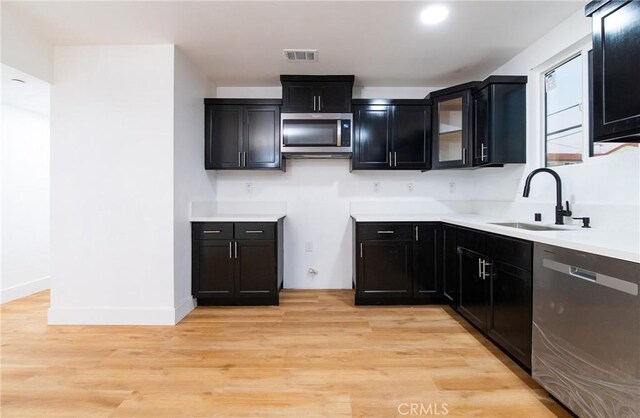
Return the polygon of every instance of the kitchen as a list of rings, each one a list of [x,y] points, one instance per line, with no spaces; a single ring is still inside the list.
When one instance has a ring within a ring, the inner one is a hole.
[[[175,32],[175,46],[129,28],[116,36],[109,25],[141,12],[116,6],[60,4],[7,7],[2,19],[32,16],[54,40],[51,112],[51,297],[47,303],[49,328],[65,330],[64,324],[86,326],[89,333],[104,334],[97,325],[175,326],[169,337],[182,341],[181,327],[209,323],[222,348],[248,347],[257,342],[239,337],[232,328],[215,331],[226,323],[256,322],[255,335],[274,343],[264,366],[279,359],[302,387],[295,395],[310,402],[310,415],[350,415],[326,398],[316,404],[306,398],[305,373],[313,374],[319,360],[333,361],[375,383],[368,394],[383,394],[386,381],[373,372],[392,373],[375,356],[393,356],[389,340],[370,347],[374,365],[365,366],[337,349],[368,350],[366,333],[386,328],[393,322],[406,340],[393,348],[421,360],[412,348],[411,322],[419,328],[446,319],[485,348],[525,386],[535,387],[536,400],[514,391],[496,414],[563,415],[567,408],[579,416],[637,416],[638,353],[639,174],[638,117],[627,117],[612,129],[591,115],[588,86],[599,81],[598,62],[596,23],[610,5],[561,2],[548,4],[448,3],[449,16],[438,24],[423,24],[418,16],[430,3],[339,4],[344,14],[325,36],[306,38],[303,46],[276,32],[264,41],[279,46],[260,55],[264,65],[248,66],[240,47],[257,43],[255,35],[236,33],[237,42],[207,47],[226,52],[206,55],[195,46],[202,34]],[[219,3],[179,6],[146,4],[158,17],[149,30],[158,34],[171,14],[184,13],[185,21],[205,14],[231,32],[223,17],[243,15],[242,27],[268,27],[266,16],[329,16],[332,3]],[[428,395],[393,395],[384,408],[368,411],[375,416],[405,415],[399,405],[448,401],[448,415],[492,414],[479,398],[449,397],[446,383],[426,355],[425,379],[407,376],[404,384],[434,386]],[[589,387],[556,385],[556,380],[580,381],[555,350],[575,344],[586,351],[569,360],[596,359],[612,370],[607,382],[631,389],[604,393],[629,410],[596,410],[575,400],[603,394]],[[358,33],[344,51],[332,51],[336,36],[347,40],[343,22],[358,15],[370,23],[382,18],[390,40],[379,40],[391,58],[408,64],[425,38],[433,59],[415,61],[425,76],[391,66]],[[327,138],[352,149],[339,155],[314,148],[289,152],[287,141],[306,141],[320,115],[341,114],[323,124],[333,128]],[[213,409],[225,403],[224,393],[251,391],[233,378],[258,366],[227,353],[229,370],[210,404]],[[629,42],[628,63],[617,76],[625,98],[622,112],[636,112],[634,86],[623,74],[637,65],[637,43]],[[321,347],[302,347],[296,357],[295,339],[281,346],[282,337],[317,338],[336,337],[336,351],[323,358]],[[491,146],[479,141],[478,102],[487,91],[491,117],[487,129],[494,134]],[[103,362],[122,366],[123,356],[153,356],[125,343],[122,349],[112,346]],[[290,337],[267,327],[269,322],[299,316],[309,329],[290,328]],[[302,46],[312,47],[310,62],[288,62],[285,49]],[[343,341],[322,312],[338,315],[347,308]],[[321,88],[342,85],[342,104],[334,107]],[[554,99],[579,123],[559,127]],[[456,47],[440,47],[458,24],[466,28]],[[291,86],[310,90],[302,108],[295,108]],[[95,31],[77,22],[99,12],[105,16]],[[454,345],[438,343],[436,353],[445,357],[461,351]],[[500,56],[497,45],[509,48],[498,26],[514,36],[512,48]],[[10,53],[20,45],[14,37],[5,63],[28,66]],[[185,340],[184,355],[211,342]],[[258,415],[260,410],[227,409],[227,416]],[[570,331],[583,321],[592,325],[594,335]],[[500,277],[511,277],[521,288],[498,287]],[[8,417],[29,411],[14,399]],[[350,414],[364,410],[353,389]],[[563,329],[563,340],[549,344],[549,331]],[[593,102],[619,112],[619,108],[594,94]],[[561,179],[544,172],[527,177],[540,167],[550,167]],[[56,22],[74,29],[52,36]],[[46,379],[47,374],[34,370],[28,380]],[[636,4],[625,3],[624,13],[638,13]],[[119,413],[133,417],[142,410],[123,408]],[[473,30],[485,34],[476,42],[468,41]],[[364,345],[355,349],[346,340],[349,335]],[[577,287],[563,287],[567,277],[576,278]],[[200,350],[206,364],[218,364]],[[630,40],[639,28],[629,23]],[[365,55],[363,63],[345,53]],[[439,144],[451,145],[443,158]],[[375,315],[398,315],[376,322]],[[125,394],[123,407],[136,403]],[[161,348],[156,360],[169,360]],[[194,416],[215,416],[200,409]],[[370,330],[355,323],[367,319]],[[270,414],[287,414],[271,406]],[[247,401],[229,401],[239,408]]]

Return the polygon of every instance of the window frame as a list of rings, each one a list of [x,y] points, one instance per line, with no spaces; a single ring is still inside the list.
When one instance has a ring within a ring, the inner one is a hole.
[[[589,104],[590,93],[589,82],[590,71],[589,64],[589,51],[593,49],[590,41],[571,48],[556,56],[543,65],[539,73],[540,83],[540,92],[541,96],[540,105],[541,110],[540,117],[542,144],[540,157],[541,167],[547,167],[547,130],[546,99],[546,84],[545,80],[546,74],[554,70],[564,64],[578,57],[581,57],[582,73],[582,100],[581,104],[582,116],[582,160],[581,164],[593,157],[592,152],[591,126],[589,120],[591,110]],[[577,164],[569,164],[568,166]]]

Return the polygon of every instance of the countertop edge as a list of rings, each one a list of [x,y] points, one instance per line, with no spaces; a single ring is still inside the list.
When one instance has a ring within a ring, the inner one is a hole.
[[[414,219],[411,215],[396,216],[392,215],[387,216],[381,215],[351,214],[351,218],[356,222],[441,222],[449,224],[520,239],[550,245],[581,251],[640,264],[640,253],[622,250],[600,245],[574,241],[570,239],[556,236],[549,236],[548,232],[520,230],[502,226],[490,225],[488,222],[513,221],[509,219],[500,218],[478,221],[461,219],[455,215],[416,215]],[[579,232],[580,229],[566,232]]]
[[[191,217],[189,221],[193,223],[198,222],[276,222],[286,217],[286,214],[277,214],[273,215],[226,215],[195,217]]]

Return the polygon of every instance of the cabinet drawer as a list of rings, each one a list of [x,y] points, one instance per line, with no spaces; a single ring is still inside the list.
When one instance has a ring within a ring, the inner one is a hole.
[[[233,223],[217,222],[198,222],[192,224],[192,238],[195,240],[229,240],[233,239]]]
[[[358,223],[357,228],[358,240],[412,240],[412,224],[392,223],[386,223],[364,224]]]
[[[526,271],[532,271],[532,265],[533,245],[531,242],[492,234],[486,234],[486,249],[487,255],[491,258],[513,266],[518,267]]]
[[[235,239],[240,240],[271,240],[275,239],[275,230],[276,224],[269,222],[244,222],[242,223],[235,223]]]

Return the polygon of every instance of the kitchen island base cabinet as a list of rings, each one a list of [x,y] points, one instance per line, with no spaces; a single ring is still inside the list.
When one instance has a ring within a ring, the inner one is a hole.
[[[217,222],[198,222],[192,224],[192,295],[197,298],[198,305],[277,305],[279,301],[279,291],[282,287],[283,227],[281,218],[277,223]]]
[[[438,223],[413,224],[409,223],[380,223],[356,222],[354,226],[355,240],[355,305],[379,304],[384,305],[442,303],[441,288],[438,263],[440,228]]]

